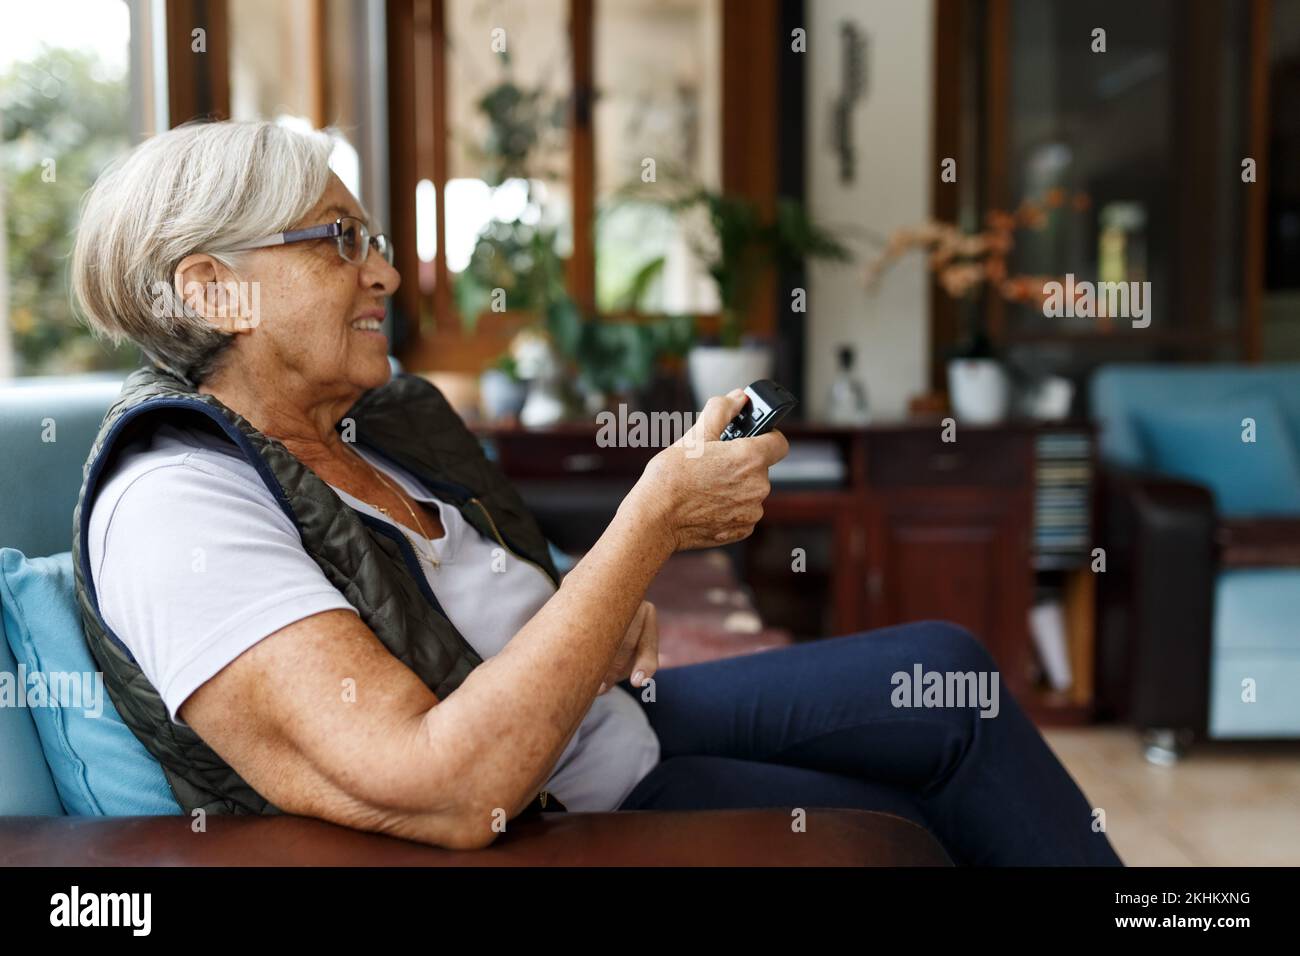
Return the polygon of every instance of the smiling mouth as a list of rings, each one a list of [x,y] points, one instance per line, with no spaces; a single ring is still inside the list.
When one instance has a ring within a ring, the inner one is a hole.
[[[372,318],[362,318],[351,323],[352,328],[363,331],[382,331],[382,321]]]

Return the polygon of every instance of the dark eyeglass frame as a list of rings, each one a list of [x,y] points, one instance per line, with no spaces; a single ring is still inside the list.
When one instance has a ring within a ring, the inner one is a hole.
[[[229,250],[233,252],[264,248],[335,237],[338,254],[346,261],[359,266],[365,263],[371,249],[376,250],[390,266],[393,262],[393,248],[390,238],[384,233],[371,234],[364,222],[356,217],[344,216],[331,223],[277,233]],[[349,257],[344,250],[344,223],[354,223],[362,238],[361,247],[366,250],[359,261]]]

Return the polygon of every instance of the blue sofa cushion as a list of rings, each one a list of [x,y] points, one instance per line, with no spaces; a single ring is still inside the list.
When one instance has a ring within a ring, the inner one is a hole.
[[[3,635],[3,616],[0,614],[0,816],[61,816],[65,813],[50,773],[32,717],[26,708],[15,706],[9,699],[18,675],[17,663]],[[4,603],[0,599],[0,612]]]
[[[1294,690],[1300,683],[1300,652],[1216,650],[1212,658],[1208,734],[1211,739],[1247,739],[1294,738],[1300,726],[1300,697]],[[1249,697],[1245,694],[1246,680],[1253,687]]]
[[[1300,459],[1285,420],[1274,400],[1266,395],[1218,401],[1186,402],[1177,407],[1158,407],[1134,412],[1150,466],[1157,471],[1206,485],[1214,492],[1218,512],[1226,517],[1259,514],[1300,514]],[[1245,419],[1254,420],[1254,441],[1243,441]]]
[[[1214,593],[1213,628],[1215,649],[1224,650],[1300,655],[1300,567],[1271,567],[1267,568],[1246,568],[1222,571],[1217,575]]]
[[[181,813],[159,764],[147,751],[121,719],[104,688],[103,679],[85,641],[75,595],[71,553],[65,552],[49,557],[28,558],[13,548],[0,548],[0,616],[6,640],[23,675],[19,690],[34,721],[49,769],[66,813],[74,815],[156,815]]]
[[[1142,469],[1152,467],[1146,457],[1136,419],[1139,412],[1165,408],[1182,408],[1190,402],[1202,404],[1231,401],[1244,397],[1267,395],[1274,400],[1282,412],[1294,445],[1300,449],[1300,363],[1265,363],[1248,365],[1234,363],[1176,364],[1122,363],[1102,366],[1093,377],[1088,387],[1090,414],[1101,426],[1100,451],[1102,460],[1113,466]]]

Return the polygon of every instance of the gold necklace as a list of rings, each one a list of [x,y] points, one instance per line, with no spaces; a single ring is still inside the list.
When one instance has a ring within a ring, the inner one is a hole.
[[[397,522],[399,528],[411,543],[418,556],[431,564],[431,568],[438,568],[441,564],[432,552],[433,545],[424,529],[421,521],[406,499],[393,484],[388,481],[381,472],[366,459],[353,449],[355,453],[384,485],[389,488],[407,509],[422,535],[429,543],[430,551],[426,553],[411,537],[409,533]],[[383,506],[371,503],[372,506],[388,517],[392,517],[391,511]]]

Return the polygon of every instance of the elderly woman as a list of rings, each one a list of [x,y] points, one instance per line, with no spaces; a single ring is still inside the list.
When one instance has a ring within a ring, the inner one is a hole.
[[[598,542],[561,581],[534,519],[435,387],[415,375],[392,376],[380,321],[399,280],[387,240],[328,166],[331,139],[258,122],[186,125],[146,141],[107,170],[87,197],[72,264],[76,297],[97,333],[139,346],[149,362],[129,376],[92,449],[74,524],[77,585],[88,640],[122,718],[160,762],[184,811],[303,814],[449,847],[485,847],[519,814],[560,810],[738,807],[847,807],[894,811],[927,826],[961,863],[1118,863],[1083,796],[1014,700],[916,702],[897,692],[897,675],[923,671],[997,678],[995,665],[979,643],[957,627],[931,622],[821,641],[747,657],[657,671],[656,613],[643,594],[671,553],[739,541],[751,533],[769,489],[766,470],[788,450],[780,433],[722,443],[718,433],[745,404],[739,391],[710,399],[690,433],[653,459]]]

